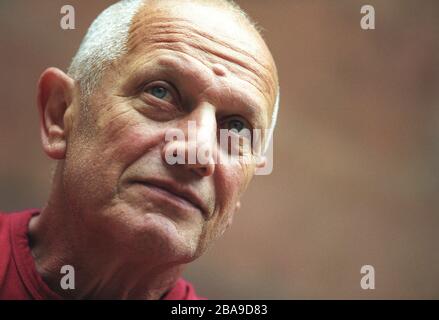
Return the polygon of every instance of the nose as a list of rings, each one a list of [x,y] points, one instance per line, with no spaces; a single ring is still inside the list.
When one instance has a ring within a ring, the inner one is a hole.
[[[193,110],[189,116],[182,119],[179,128],[173,130],[173,135],[179,139],[165,143],[162,154],[166,159],[166,155],[173,154],[179,158],[179,155],[183,157],[177,164],[194,173],[201,177],[205,177],[213,175],[216,165],[215,161],[217,150],[217,127],[215,110],[212,105],[206,104]]]

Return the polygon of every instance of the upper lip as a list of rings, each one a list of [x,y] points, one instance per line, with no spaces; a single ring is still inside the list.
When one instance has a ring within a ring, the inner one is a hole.
[[[198,195],[198,194],[189,187],[182,185],[171,180],[161,179],[139,179],[134,181],[140,183],[147,185],[150,185],[161,188],[170,193],[187,201],[200,210],[203,215],[207,217],[208,215],[208,210],[202,199]]]

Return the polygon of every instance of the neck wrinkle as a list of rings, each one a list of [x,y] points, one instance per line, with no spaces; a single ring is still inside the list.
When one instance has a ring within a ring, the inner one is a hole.
[[[65,212],[64,208],[69,206],[59,206],[52,196],[47,205],[38,216],[33,217],[29,224],[29,240],[30,248],[38,272],[49,287],[62,298],[71,299],[144,299],[153,300],[162,298],[174,285],[182,273],[183,265],[174,263],[164,264],[151,263],[154,259],[131,259],[125,256],[121,256],[121,250],[117,252],[108,250],[108,244],[104,247],[100,248],[99,242],[91,236],[81,227],[81,223],[72,218],[76,216],[73,212]],[[61,267],[65,265],[73,265],[75,272],[75,290],[63,290],[60,285],[60,280],[64,275],[60,273]]]

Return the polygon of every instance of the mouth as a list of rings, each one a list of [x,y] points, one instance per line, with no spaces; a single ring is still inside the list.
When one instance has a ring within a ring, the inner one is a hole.
[[[207,217],[208,212],[203,202],[197,194],[193,191],[185,186],[180,185],[172,181],[162,180],[135,180],[134,184],[140,185],[146,188],[156,196],[159,200],[167,202],[173,205],[186,211],[195,210],[199,211],[204,217]]]

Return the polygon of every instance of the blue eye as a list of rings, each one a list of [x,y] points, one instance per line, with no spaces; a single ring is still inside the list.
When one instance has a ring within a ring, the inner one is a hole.
[[[246,126],[244,122],[238,119],[232,119],[227,122],[227,126],[226,126],[228,130],[233,131],[237,133],[239,133],[246,128]]]
[[[156,86],[148,90],[150,94],[159,99],[164,99],[168,94],[169,93],[167,89],[161,86]]]

